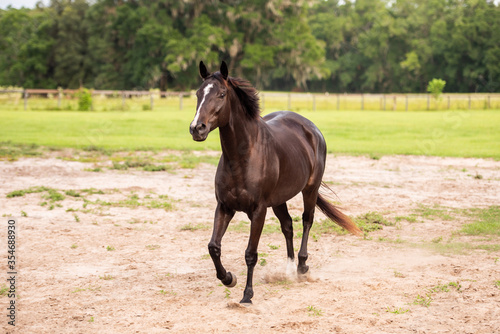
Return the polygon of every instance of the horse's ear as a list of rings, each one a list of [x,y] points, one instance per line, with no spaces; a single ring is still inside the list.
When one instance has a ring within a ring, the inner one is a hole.
[[[205,80],[210,74],[207,69],[203,62],[204,61],[200,61],[199,68],[199,72],[201,77]]]
[[[225,80],[227,80],[228,76],[228,68],[226,63],[224,62],[226,61],[222,61],[220,69],[220,72],[224,79]]]

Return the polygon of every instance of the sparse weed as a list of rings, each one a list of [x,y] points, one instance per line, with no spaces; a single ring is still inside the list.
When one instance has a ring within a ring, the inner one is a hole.
[[[278,244],[277,246],[269,243],[268,246],[270,249],[275,250],[279,249],[280,247]]]
[[[115,278],[111,275],[107,274],[106,274],[103,276],[99,276],[100,279],[107,280],[111,280]]]
[[[160,248],[160,245],[155,244],[153,245],[146,245],[146,248],[149,250],[155,250]]]
[[[231,294],[231,290],[230,289],[226,287],[224,291],[225,295],[225,298],[228,299],[229,299]]]
[[[116,250],[114,246],[109,246],[109,244],[106,248],[107,251],[115,251]]]
[[[25,211],[21,211],[21,216],[24,217],[28,217],[28,215]]]
[[[394,308],[392,309],[389,307],[387,307],[386,312],[396,314],[403,314],[409,312],[409,309],[398,308]]]
[[[70,248],[73,249],[79,248],[78,247],[78,245],[76,244],[72,244]]]
[[[413,303],[413,304],[417,305],[421,305],[427,307],[429,307],[432,301],[432,294],[433,293],[429,292],[424,296],[418,294]]]
[[[308,315],[311,316],[321,316],[323,315],[323,311],[322,310],[315,307],[311,305],[307,307]]]

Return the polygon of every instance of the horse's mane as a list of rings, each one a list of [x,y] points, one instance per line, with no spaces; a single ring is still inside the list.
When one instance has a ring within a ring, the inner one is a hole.
[[[257,89],[252,86],[250,82],[244,79],[232,77],[228,77],[227,81],[231,87],[232,87],[246,111],[248,116],[252,119],[257,118],[260,114],[259,98]],[[212,75],[220,80],[223,80],[221,75],[218,71]]]

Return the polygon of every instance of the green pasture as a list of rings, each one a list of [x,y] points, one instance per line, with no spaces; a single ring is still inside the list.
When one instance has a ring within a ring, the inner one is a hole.
[[[192,96],[183,99],[183,110],[179,109],[179,97],[154,100],[154,111],[148,110],[149,96],[139,99],[127,99],[124,105],[121,99],[94,99],[97,111],[85,112],[76,110],[76,101],[62,101],[61,109],[73,109],[61,111],[51,99],[30,99],[28,112],[23,110],[22,98],[15,103],[0,103],[0,142],[35,144],[53,147],[67,147],[82,148],[91,146],[112,149],[135,150],[139,149],[220,150],[217,130],[211,134],[206,142],[199,143],[192,141],[188,128],[195,112],[195,100]],[[379,155],[402,154],[468,157],[489,157],[500,160],[500,109],[491,110],[387,111],[322,109],[318,107],[316,111],[308,111],[304,108],[292,108],[317,124],[327,140],[329,153],[334,153]],[[270,106],[269,100],[265,101],[265,113],[286,108],[286,100],[280,105]]]

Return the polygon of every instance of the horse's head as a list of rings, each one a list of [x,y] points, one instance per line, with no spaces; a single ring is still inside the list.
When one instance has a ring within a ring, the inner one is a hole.
[[[197,107],[195,116],[190,125],[190,132],[194,140],[199,141],[204,141],[210,132],[220,126],[226,125],[229,120],[229,108],[225,108],[228,103],[228,91],[229,87],[227,82],[228,78],[228,69],[226,63],[223,61],[220,68],[220,72],[210,74],[202,61],[199,66],[200,75],[204,81],[196,93],[197,97]]]

